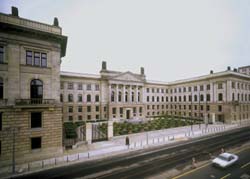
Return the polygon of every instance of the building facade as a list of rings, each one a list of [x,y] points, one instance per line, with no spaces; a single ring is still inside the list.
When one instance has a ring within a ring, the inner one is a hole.
[[[124,119],[142,119],[165,115],[183,117],[204,120],[208,120],[208,122],[224,122],[229,123],[236,120],[250,119],[250,75],[241,72],[241,68],[232,70],[229,68],[225,71],[214,73],[212,71],[207,75],[189,79],[167,83],[163,82],[158,82],[146,80],[143,67],[138,74],[130,72],[120,72],[108,70],[106,62],[103,62],[100,75],[93,75],[65,72],[61,72],[61,101],[63,104],[63,122],[72,122],[92,120],[107,120],[120,121]]]
[[[17,162],[24,160],[26,161],[37,160],[44,157],[52,156],[55,154],[62,153],[62,106],[60,102],[60,67],[61,59],[65,54],[67,39],[68,38],[62,35],[62,30],[58,25],[58,21],[56,18],[53,25],[49,25],[21,18],[18,15],[18,9],[13,7],[10,15],[4,14],[0,14],[0,166],[9,165],[13,156],[13,147],[15,147],[15,157]]]

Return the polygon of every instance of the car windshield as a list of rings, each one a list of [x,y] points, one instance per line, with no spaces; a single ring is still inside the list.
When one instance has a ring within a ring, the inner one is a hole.
[[[220,155],[219,154],[218,158],[225,161],[228,161],[228,158],[224,157],[226,156]]]

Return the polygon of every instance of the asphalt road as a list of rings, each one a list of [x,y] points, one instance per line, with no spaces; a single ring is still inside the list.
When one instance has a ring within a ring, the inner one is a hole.
[[[246,148],[248,149],[244,149],[241,151],[235,153],[239,156],[239,161],[235,164],[229,167],[230,168],[223,169],[216,167],[212,166],[211,162],[205,165],[193,170],[176,177],[172,178],[175,179],[246,179],[242,177],[244,176],[247,177],[248,175],[249,179],[250,179],[250,148]]]
[[[93,178],[111,178],[115,179],[122,178],[137,178],[135,179],[143,178],[154,175],[172,168],[179,165],[185,165],[189,163],[194,156],[199,160],[205,160],[209,158],[209,153],[217,152],[223,147],[225,148],[233,146],[249,141],[250,131],[250,127],[234,130],[224,133],[223,135],[217,134],[212,137],[207,137],[184,142],[177,144],[173,144],[176,146],[162,146],[157,148],[138,151],[99,160],[84,162],[66,166],[51,169],[35,173],[25,175],[17,177],[18,178],[66,178],[76,178],[80,177]]]

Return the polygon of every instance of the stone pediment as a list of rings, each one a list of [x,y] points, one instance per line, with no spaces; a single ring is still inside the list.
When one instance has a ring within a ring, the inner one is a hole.
[[[128,71],[129,72],[122,73],[118,75],[111,78],[111,80],[123,81],[136,82],[143,82],[143,79],[138,76],[140,75],[136,75]]]

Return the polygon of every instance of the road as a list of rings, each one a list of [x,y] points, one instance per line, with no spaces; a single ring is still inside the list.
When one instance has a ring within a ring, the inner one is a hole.
[[[218,152],[222,147],[225,148],[241,144],[245,142],[249,142],[250,131],[250,127],[245,127],[245,128],[228,131],[223,134],[217,134],[212,137],[205,137],[184,142],[170,146],[163,146],[152,149],[147,149],[117,156],[93,161],[84,162],[66,166],[51,169],[35,173],[24,175],[16,178],[74,178],[80,177],[91,178],[111,178],[115,179],[122,178],[143,178],[157,174],[180,165],[184,166],[190,163],[191,159],[194,157],[198,160],[205,160],[209,159],[209,153]]]
[[[236,164],[225,169],[221,169],[217,167],[213,167],[210,161],[209,163],[208,163],[196,169],[192,170],[173,178],[174,179],[222,179],[240,179],[240,178],[244,179],[243,176],[249,176],[249,179],[250,179],[250,148],[247,148],[237,152],[235,153],[239,156],[239,160]]]

